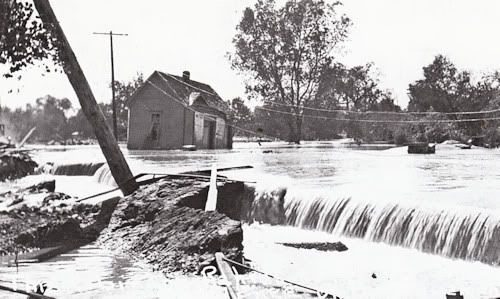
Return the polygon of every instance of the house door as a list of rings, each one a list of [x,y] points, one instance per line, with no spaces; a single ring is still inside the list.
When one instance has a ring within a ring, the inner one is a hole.
[[[205,148],[210,149],[215,149],[215,135],[216,125],[215,121],[211,120],[206,120],[205,118],[204,122],[203,139],[203,144]]]

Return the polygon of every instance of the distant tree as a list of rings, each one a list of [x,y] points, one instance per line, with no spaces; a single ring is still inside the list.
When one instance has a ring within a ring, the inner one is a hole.
[[[71,102],[66,98],[58,99],[49,95],[45,97],[37,99],[36,102],[35,120],[37,129],[35,137],[41,141],[47,141],[52,139],[61,140],[69,139],[71,133],[67,124],[66,112],[71,108]]]
[[[6,120],[9,124],[9,131],[14,135],[12,136],[16,141],[20,141],[31,128],[36,127],[37,129],[32,136],[32,139],[38,141],[61,140],[69,138],[71,132],[66,115],[71,108],[71,103],[67,98],[59,99],[49,95],[37,99],[35,105],[27,104],[24,109],[20,108],[13,110],[6,108],[2,108],[2,118]]]
[[[417,80],[416,82],[409,85],[409,93],[410,101],[408,105],[408,110],[422,112],[428,111],[445,112],[454,112],[470,108],[469,105],[464,105],[470,100],[471,92],[471,80],[469,72],[459,72],[456,67],[449,59],[442,55],[437,55],[431,64],[423,68],[424,75],[424,79]]]
[[[258,0],[253,8],[247,8],[244,12],[243,18],[237,27],[237,32],[233,40],[235,51],[231,58],[233,68],[249,76],[246,82],[247,90],[251,95],[269,101],[289,105],[287,111],[290,115],[286,117],[289,133],[288,140],[300,144],[302,130],[303,112],[302,107],[307,106],[315,96],[322,72],[331,64],[334,59],[333,53],[346,38],[351,22],[347,16],[337,14],[336,7],[341,3],[328,4],[321,0],[313,0],[287,1],[283,7],[276,7],[275,0]]]
[[[126,105],[127,100],[133,95],[135,91],[143,85],[144,81],[143,74],[139,72],[132,80],[127,82],[123,81],[115,81],[115,96],[117,116],[117,122],[118,140],[126,140],[127,136],[128,122],[128,111]],[[78,131],[81,136],[88,138],[95,138],[93,130],[82,111],[80,109],[78,113],[69,120],[74,131]],[[110,128],[112,127],[112,103],[100,103],[99,106],[105,117],[107,123]]]
[[[500,73],[496,72],[484,75],[481,79],[476,82],[472,79],[471,73],[467,71],[460,71],[449,59],[442,55],[437,55],[431,64],[423,68],[424,74],[424,78],[417,81],[409,85],[409,91],[410,101],[408,107],[409,112],[410,111],[462,112],[478,111],[500,109],[496,99],[500,96]],[[487,129],[492,132],[489,128],[496,126],[496,121],[478,121],[476,122],[463,122],[451,124],[447,126],[447,132],[451,132],[454,134],[446,134],[459,139],[466,139],[470,136],[482,135]],[[490,114],[486,115],[478,114],[473,115],[451,115],[446,118],[457,119],[499,116]],[[419,131],[432,132],[442,130],[443,125],[436,124],[436,125],[429,124]],[[442,136],[447,135],[442,132]]]
[[[234,125],[243,129],[255,131],[255,118],[253,113],[248,106],[246,106],[244,102],[241,98],[238,97],[228,102],[230,109],[230,113],[229,117]],[[237,134],[240,135],[247,136],[248,133],[236,131]]]
[[[71,133],[77,132],[79,137],[82,138],[95,138],[94,132],[92,127],[81,109],[79,109],[75,115],[71,116],[68,120],[68,126],[70,129]]]
[[[117,116],[117,122],[118,140],[126,140],[127,136],[128,122],[128,110],[126,106],[127,101],[135,92],[139,88],[144,84],[144,79],[142,73],[138,73],[132,80],[127,82],[123,81],[115,81],[115,96]],[[112,111],[106,108],[107,113],[105,115],[109,123],[111,124]]]
[[[379,86],[379,81],[373,70],[373,64],[369,63],[365,65],[348,68],[344,65],[340,63],[335,63],[324,71],[321,76],[317,95],[314,102],[315,106],[333,109],[340,109],[362,111],[389,109],[386,111],[393,111],[393,109],[399,109],[394,106],[394,101],[390,93]]]

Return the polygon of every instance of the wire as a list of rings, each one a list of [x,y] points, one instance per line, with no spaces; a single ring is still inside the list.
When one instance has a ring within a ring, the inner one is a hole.
[[[297,283],[284,279],[279,278],[275,276],[253,268],[233,260],[223,257],[225,261],[233,264],[251,271],[253,271],[258,273],[269,277],[298,287],[311,291],[317,294],[327,295],[326,298],[332,297],[330,298],[340,299],[340,297],[334,295],[326,292],[321,292],[320,290],[310,287]]]
[[[329,112],[334,112],[348,114],[377,114],[400,115],[466,115],[487,114],[500,112],[500,109],[481,111],[455,112],[405,112],[383,111],[367,111],[363,112],[359,111],[353,111],[338,109],[331,109],[317,108],[302,106],[297,106],[289,104],[279,103],[273,102],[267,100],[263,102],[274,105],[297,108],[308,110],[316,111]]]
[[[185,108],[193,112],[196,112],[196,110],[188,106],[183,102],[156,85],[149,80],[146,81],[146,82],[162,93],[166,95],[173,100],[181,105]],[[284,141],[279,138],[273,136],[269,136],[264,134],[242,128],[232,124],[227,124],[226,122],[226,125],[234,128],[238,130],[252,134],[255,136],[260,137],[265,137],[273,139],[277,139],[282,141]]]
[[[181,105],[185,108],[191,111],[196,112],[194,109],[186,105],[185,103],[166,92],[162,89],[153,83],[149,80],[145,81],[155,88],[172,99],[173,100]]]
[[[357,119],[352,119],[342,118],[330,117],[311,115],[302,115],[292,112],[281,111],[262,107],[257,106],[255,109],[265,110],[266,111],[289,115],[318,119],[329,120],[343,121],[350,122],[373,123],[401,123],[412,124],[435,123],[451,123],[470,122],[487,121],[500,120],[500,117],[478,118],[473,119],[469,119],[449,120],[451,119],[443,120],[379,120]]]

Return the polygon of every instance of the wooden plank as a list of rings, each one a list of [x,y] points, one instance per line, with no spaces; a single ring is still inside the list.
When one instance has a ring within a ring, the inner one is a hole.
[[[0,290],[6,291],[19,294],[30,296],[27,298],[49,299],[55,299],[54,297],[44,296],[44,295],[28,292],[21,290],[8,287],[0,285]]]
[[[215,254],[217,266],[220,272],[223,277],[227,282],[226,288],[227,288],[229,295],[230,299],[236,299],[238,298],[237,291],[237,280],[229,264],[224,260],[224,255],[220,252],[215,253]]]

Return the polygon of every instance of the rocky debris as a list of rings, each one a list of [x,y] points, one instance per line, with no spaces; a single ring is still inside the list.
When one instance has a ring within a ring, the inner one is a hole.
[[[142,258],[155,265],[156,269],[171,273],[175,272],[186,273],[197,273],[206,265],[215,265],[215,252],[221,251],[229,258],[236,260],[242,260],[242,248],[243,233],[240,221],[234,220],[220,212],[207,212],[203,210],[208,190],[208,182],[194,179],[166,179],[140,189],[133,194],[120,200],[113,214],[108,227],[103,232],[98,240],[102,244],[109,248],[121,250]],[[218,183],[218,199],[217,210],[226,212],[236,218],[241,208],[238,204],[236,191],[243,188],[243,184],[232,182]]]
[[[306,249],[314,249],[322,251],[338,251],[340,252],[348,250],[347,246],[340,242],[313,242],[309,243],[279,243],[282,245],[295,248]]]
[[[38,184],[33,185],[26,188],[24,190],[31,192],[40,192],[45,191],[50,192],[54,192],[56,187],[55,180],[50,180],[52,181],[45,181]]]
[[[64,201],[72,198],[68,195],[60,192],[51,192],[43,199],[42,204],[43,208],[45,206],[49,206],[52,202],[57,201]]]
[[[11,209],[17,205],[25,201],[25,198],[29,198],[33,195],[45,195],[41,203],[40,207],[47,207],[59,201],[70,199],[71,197],[63,193],[55,192],[55,179],[50,181],[45,181],[28,187],[10,191],[0,194],[0,203],[5,202],[7,209]]]
[[[62,207],[49,206],[35,207],[22,206],[13,210],[0,212],[0,253],[5,254],[12,254],[18,251],[23,252],[30,251],[35,249],[56,246],[65,246],[69,249],[77,247],[93,241],[97,238],[101,230],[105,228],[109,221],[111,214],[119,199],[114,198],[103,202],[99,205],[78,204],[72,205],[66,205]]]
[[[30,156],[26,152],[18,151],[9,151],[0,154],[0,181],[2,181],[20,178],[34,173],[34,171],[38,164],[32,160]]]

